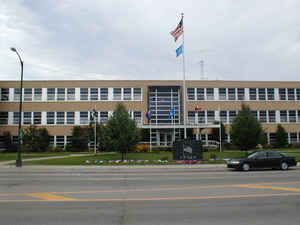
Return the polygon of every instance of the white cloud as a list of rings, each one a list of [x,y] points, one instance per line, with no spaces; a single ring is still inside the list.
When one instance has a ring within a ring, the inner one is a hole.
[[[178,0],[168,1],[162,1],[158,4],[148,0],[59,1],[45,0],[41,1],[27,0],[5,0],[0,9],[0,59],[1,63],[0,72],[0,79],[19,79],[19,66],[16,56],[8,50],[12,46],[16,47],[21,54],[25,63],[24,79],[178,79],[182,79],[182,59],[175,57],[175,45],[169,32],[175,28],[180,18],[180,13],[184,11],[186,71],[188,79],[200,79],[200,68],[199,61],[204,59],[204,70],[209,79],[252,80],[299,80],[298,75],[300,68],[298,61],[299,55],[300,29],[299,25],[300,17],[299,12],[300,2],[296,0],[265,0],[237,1],[231,0],[189,1],[183,2]]]

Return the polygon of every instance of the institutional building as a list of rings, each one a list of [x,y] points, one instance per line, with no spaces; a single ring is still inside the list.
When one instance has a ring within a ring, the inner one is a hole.
[[[97,121],[105,124],[114,111],[116,103],[120,102],[125,105],[131,118],[135,120],[140,128],[151,130],[151,144],[156,145],[170,145],[174,139],[182,138],[184,124],[183,119],[184,115],[183,88],[183,82],[179,80],[144,80],[132,81],[126,80],[104,81],[96,80],[62,80],[58,81],[24,81],[23,96],[22,128],[32,124],[47,128],[51,136],[52,143],[57,146],[63,146],[70,141],[72,127],[76,125],[88,125],[91,120],[91,112],[95,109],[97,113]],[[268,143],[273,143],[275,139],[275,133],[278,123],[282,124],[288,133],[288,143],[295,143],[300,141],[300,82],[226,81],[187,80],[186,85],[186,128],[194,128],[195,137],[205,142],[212,138],[209,133],[214,121],[222,121],[226,126],[227,133],[226,138],[230,142],[229,128],[231,123],[237,115],[242,103],[249,104],[253,114],[262,124],[268,138]],[[17,141],[17,135],[19,114],[20,86],[20,81],[0,81],[0,136],[5,131],[10,131],[14,141]],[[147,120],[146,113],[150,110],[151,120]]]

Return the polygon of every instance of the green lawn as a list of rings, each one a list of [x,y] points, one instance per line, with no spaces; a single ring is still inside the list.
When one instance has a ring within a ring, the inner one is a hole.
[[[24,165],[98,165],[111,165],[111,163],[99,163],[99,161],[121,160],[121,153],[107,153],[105,154],[99,154],[95,156],[88,156],[74,157],[58,159],[49,159],[27,162],[23,162]],[[167,160],[171,161],[173,159],[172,152],[160,151],[162,152],[140,153],[127,153],[127,160],[147,160],[150,162],[128,162],[125,164],[166,164],[165,162],[157,162],[158,159],[162,161]],[[230,151],[222,151],[224,152],[212,151],[204,152],[203,157],[204,161],[200,163],[207,164],[217,164],[227,162],[223,159],[237,158],[245,156],[246,153],[243,151],[232,150]],[[42,157],[62,155],[72,153],[40,153],[36,154],[23,154],[22,157],[25,158],[29,158]],[[279,149],[279,151],[288,155],[295,156],[298,162],[300,162],[300,149]],[[5,160],[16,159],[16,154],[0,154],[0,158],[3,162],[2,156],[7,159]],[[175,162],[168,162],[167,164],[176,164]],[[248,151],[249,154],[253,151]],[[89,163],[85,162],[89,161]]]
[[[21,155],[22,159],[37,158],[42,157],[59,156],[68,155],[72,154],[70,152],[56,153],[50,153],[47,152],[43,153],[22,153]],[[3,161],[16,160],[17,157],[17,153],[0,153],[0,161]]]

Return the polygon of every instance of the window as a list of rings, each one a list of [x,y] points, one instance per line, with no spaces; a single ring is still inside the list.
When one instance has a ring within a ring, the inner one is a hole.
[[[188,101],[189,100],[195,100],[195,89],[193,88],[187,88]]]
[[[266,100],[266,95],[265,88],[259,88],[258,91],[259,96],[259,100],[264,100],[262,101]]]
[[[267,157],[270,158],[281,158],[281,154],[279,152],[271,151],[269,152],[267,152]]]
[[[72,101],[75,100],[75,88],[67,88],[67,99],[68,101]]]
[[[66,144],[71,144],[72,138],[72,136],[66,136]]]
[[[300,100],[300,88],[297,88],[296,90],[296,94],[297,100]]]
[[[274,100],[275,99],[274,94],[274,88],[267,88],[267,92],[268,100]]]
[[[14,88],[14,101],[19,101],[20,99],[20,88]]]
[[[90,99],[94,101],[98,100],[98,88],[91,88],[90,91]]]
[[[257,92],[256,88],[250,88],[249,91],[250,96],[250,100],[256,100],[257,98]]]
[[[57,101],[64,101],[65,99],[65,88],[57,88]]]
[[[54,136],[49,136],[49,139],[50,145],[54,145]]]
[[[188,123],[191,124],[195,124],[195,111],[188,111]]]
[[[261,110],[263,111],[259,111],[259,121],[262,123],[266,123],[267,121],[267,114],[265,110]]]
[[[33,123],[36,124],[41,124],[41,119],[42,115],[41,117],[42,113],[40,112],[33,112]]]
[[[89,123],[88,116],[88,112],[80,112],[80,124],[88,124]]]
[[[228,99],[231,100],[236,100],[236,89],[234,88],[228,88]]]
[[[288,111],[289,115],[289,122],[292,123],[296,123],[296,111],[294,110],[290,110]]]
[[[9,99],[9,88],[1,88],[1,101],[8,101]]]
[[[275,110],[270,110],[268,111],[269,123],[275,123],[276,121],[276,115]]]
[[[7,125],[8,123],[8,112],[0,112],[0,125]]]
[[[205,100],[204,93],[204,88],[197,88],[197,100]]]
[[[282,100],[286,100],[286,89],[284,88],[279,88],[279,99]]]
[[[229,123],[232,123],[233,121],[236,117],[237,116],[236,111],[229,111]]]
[[[226,88],[219,88],[219,100],[226,100],[227,99],[226,96]]]
[[[205,99],[210,100],[214,100],[214,89],[212,88],[207,88],[206,91],[206,96],[207,98]]]
[[[139,100],[139,102],[142,98],[141,92],[141,88],[134,88],[134,100]]]
[[[198,111],[198,123],[205,123],[206,119],[205,121],[205,111]]]
[[[103,124],[107,123],[108,119],[108,112],[106,111],[102,111],[104,112],[100,112],[100,123],[105,123]]]
[[[288,122],[287,117],[287,111],[285,110],[281,110],[280,113],[280,122]]]
[[[134,115],[133,113],[134,117],[134,121],[135,120],[137,124],[141,124],[142,122],[141,111],[134,111]]]
[[[74,124],[75,122],[75,113],[73,112],[67,112],[67,118],[66,123],[69,124]]]
[[[13,124],[17,125],[19,122],[19,114],[20,116],[19,112],[13,112]]]
[[[253,115],[256,120],[258,120],[258,117],[257,112],[258,114],[257,110],[252,110],[251,113]]]
[[[238,100],[245,100],[245,89],[243,88],[238,88]]]
[[[123,99],[126,100],[131,100],[131,88],[123,88]]]
[[[121,100],[121,88],[113,88],[113,100]]]
[[[270,144],[274,145],[275,144],[277,143],[277,137],[276,133],[270,133],[269,136]]]
[[[32,113],[30,112],[23,112],[23,116],[24,120],[23,118],[23,124],[32,124]]]
[[[64,145],[65,137],[63,136],[56,136],[56,146],[58,146],[63,147]]]
[[[100,100],[108,100],[108,88],[100,88]]]
[[[207,111],[207,123],[213,123],[215,120],[215,111]]]
[[[54,124],[54,120],[55,122],[54,118],[55,118],[54,112],[47,112],[47,124]]]
[[[47,88],[47,101],[54,101],[55,99],[55,88]]]
[[[300,120],[300,110],[297,110],[297,121],[299,124]]]
[[[42,99],[42,88],[34,88],[34,101],[41,101]]]
[[[221,122],[225,124],[226,122],[227,124],[227,111],[220,111],[220,118]]]
[[[290,133],[290,144],[294,144],[297,143],[297,133]]]
[[[32,101],[32,88],[24,88],[24,101]]]
[[[80,100],[88,100],[88,88],[80,88]]]
[[[293,88],[288,88],[288,100],[295,100],[295,89]]]
[[[64,122],[65,120],[65,113],[63,112],[56,112],[56,124],[60,125],[66,123]]]

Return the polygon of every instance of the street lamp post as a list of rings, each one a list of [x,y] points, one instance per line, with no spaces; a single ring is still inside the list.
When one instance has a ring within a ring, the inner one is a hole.
[[[15,50],[17,49],[12,47],[11,50],[12,51],[16,53],[19,59],[21,66],[21,74],[20,91],[19,108],[19,116],[18,133],[18,150],[17,154],[16,167],[22,167],[22,162],[21,155],[22,145],[21,141],[22,137],[22,132],[21,128],[22,120],[22,107],[23,89],[23,62],[17,50]]]

